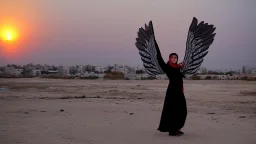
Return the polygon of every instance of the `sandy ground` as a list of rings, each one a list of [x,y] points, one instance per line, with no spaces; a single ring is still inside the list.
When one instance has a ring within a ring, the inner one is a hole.
[[[256,82],[242,81],[192,81],[184,81],[185,96],[187,100],[188,110],[187,120],[184,129],[185,135],[178,137],[168,136],[168,133],[161,133],[157,130],[160,119],[165,93],[168,81],[152,80],[154,81],[136,81],[72,80],[60,80],[32,78],[34,79],[0,79],[0,87],[8,87],[10,91],[0,91],[0,103],[1,107],[0,112],[0,144],[157,144],[166,144],[166,143],[179,144],[256,144]]]

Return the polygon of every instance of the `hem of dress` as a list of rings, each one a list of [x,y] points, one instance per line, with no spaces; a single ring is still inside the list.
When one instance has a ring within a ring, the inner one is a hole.
[[[158,128],[157,130],[161,132],[170,132],[167,130],[162,130]]]

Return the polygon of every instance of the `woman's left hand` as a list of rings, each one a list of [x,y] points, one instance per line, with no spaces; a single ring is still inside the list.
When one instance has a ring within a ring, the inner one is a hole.
[[[182,63],[179,63],[179,65],[182,69],[184,66],[184,62],[180,62]]]

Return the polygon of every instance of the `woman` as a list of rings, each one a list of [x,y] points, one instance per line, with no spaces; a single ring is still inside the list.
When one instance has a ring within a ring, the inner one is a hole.
[[[184,133],[180,129],[184,126],[187,114],[187,109],[185,97],[183,91],[183,75],[180,71],[181,67],[182,69],[184,65],[183,63],[177,64],[178,60],[178,56],[175,52],[169,55],[169,60],[166,64],[159,61],[160,66],[167,75],[169,79],[169,83],[165,98],[160,123],[158,130],[162,132],[169,132],[169,135],[176,136],[183,135]]]
[[[155,38],[153,26],[152,21],[149,22],[149,26],[145,24],[145,30],[141,27],[138,32],[138,36],[135,44],[139,51],[140,56],[146,71],[148,75],[155,76],[161,74],[166,74],[169,79],[169,85],[166,94],[160,124],[158,130],[162,132],[169,132],[169,135],[180,135],[185,134],[180,130],[184,126],[187,114],[187,110],[185,97],[183,91],[183,77],[186,75],[191,75],[195,74],[198,70],[203,61],[204,57],[208,54],[208,50],[210,46],[213,42],[216,33],[212,33],[217,29],[212,25],[207,24],[202,21],[198,24],[198,20],[194,17],[191,24],[189,28],[186,45],[186,49],[184,59],[184,63],[177,64],[178,60],[178,55],[175,53],[170,54],[168,63],[165,63],[162,57],[157,43]]]

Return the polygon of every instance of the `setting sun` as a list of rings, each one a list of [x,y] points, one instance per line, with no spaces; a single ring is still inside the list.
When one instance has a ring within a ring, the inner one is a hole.
[[[28,22],[25,20],[21,20],[17,17],[18,18],[2,18],[0,22],[0,53],[2,53],[6,58],[13,59],[18,57],[20,53],[25,52],[26,52],[27,48],[23,45],[29,44],[26,42],[31,31],[30,30],[34,27],[30,24],[25,22]],[[26,31],[26,33],[23,32]]]
[[[12,33],[11,32],[7,32],[5,35],[5,39],[9,41],[12,40]]]
[[[3,27],[1,31],[1,39],[4,41],[13,41],[17,39],[17,32],[14,28],[10,27]]]

